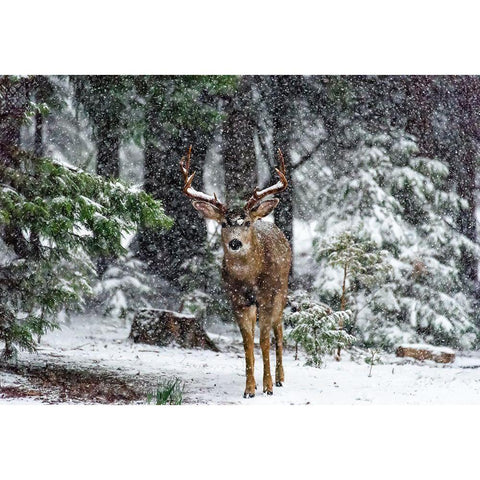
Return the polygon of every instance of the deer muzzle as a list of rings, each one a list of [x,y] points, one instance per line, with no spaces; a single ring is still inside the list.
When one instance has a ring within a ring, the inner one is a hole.
[[[241,241],[237,239],[233,239],[228,244],[230,249],[234,251],[239,250],[242,246],[243,245]]]

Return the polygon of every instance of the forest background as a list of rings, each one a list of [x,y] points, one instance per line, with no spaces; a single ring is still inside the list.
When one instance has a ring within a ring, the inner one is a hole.
[[[305,293],[337,310],[346,303],[354,314],[344,328],[356,337],[358,345],[392,350],[399,342],[424,342],[464,349],[479,347],[477,196],[480,82],[477,76],[127,76],[88,75],[84,76],[2,76],[0,112],[1,177],[2,323],[0,332],[10,354],[14,344],[34,349],[34,337],[55,326],[55,317],[82,307],[125,319],[141,306],[191,310],[201,318],[231,319],[231,313],[221,289],[219,229],[200,218],[183,194],[178,161],[191,144],[197,189],[215,193],[231,204],[248,198],[255,185],[266,186],[277,162],[276,149],[283,149],[290,184],[274,214],[274,219],[294,248],[294,262],[289,285],[294,296]],[[345,231],[368,250],[380,253],[384,267],[379,275],[354,270],[346,279],[346,299],[342,299],[343,271],[329,262],[327,246]],[[80,190],[77,176],[84,171],[90,176]],[[305,227],[313,240],[305,249]]]

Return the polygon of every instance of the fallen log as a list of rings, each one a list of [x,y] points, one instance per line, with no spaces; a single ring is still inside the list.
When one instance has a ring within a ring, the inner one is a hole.
[[[219,350],[207,334],[199,322],[193,315],[166,310],[145,308],[138,310],[134,317],[129,337],[136,343],[142,343],[159,346],[165,346],[175,343],[184,348],[198,348],[207,349],[218,352]]]
[[[411,357],[422,361],[425,360],[432,360],[438,363],[452,363],[455,359],[455,352],[451,349],[447,347],[440,347],[423,344],[402,344],[396,350],[396,356],[401,357]]]

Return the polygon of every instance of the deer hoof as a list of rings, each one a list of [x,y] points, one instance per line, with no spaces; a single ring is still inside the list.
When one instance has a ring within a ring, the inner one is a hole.
[[[266,393],[268,395],[273,395],[273,391],[269,390],[267,390]]]
[[[283,385],[281,381],[277,381],[275,384],[276,387],[282,387]]]
[[[243,398],[251,398],[255,397],[255,393],[244,393]]]

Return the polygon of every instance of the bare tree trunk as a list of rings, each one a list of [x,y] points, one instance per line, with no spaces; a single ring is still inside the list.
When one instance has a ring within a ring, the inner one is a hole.
[[[119,158],[120,142],[120,136],[118,128],[118,125],[108,125],[106,124],[98,129],[98,139],[96,143],[97,148],[96,169],[97,174],[109,178],[119,179],[120,174],[120,162]]]
[[[439,155],[438,143],[435,141],[433,123],[433,116],[435,104],[435,95],[433,77],[425,76],[414,76],[407,80],[407,99],[409,104],[407,108],[407,123],[406,127],[407,131],[416,137],[419,150],[419,155],[431,158],[437,158]]]
[[[256,120],[255,107],[253,103],[252,90],[253,78],[245,75],[240,81],[237,94],[231,101],[227,109],[227,117],[223,126],[223,158],[225,170],[226,200],[229,205],[248,199],[257,183],[257,163],[254,142],[254,137],[257,125]]]
[[[280,149],[284,152],[285,165],[288,176],[289,186],[286,191],[282,193],[281,201],[274,211],[275,223],[283,232],[291,245],[293,241],[293,191],[294,185],[290,157],[290,136],[292,124],[291,106],[293,101],[290,82],[292,78],[284,76],[273,77],[272,100],[272,110],[273,142],[275,150]]]
[[[344,266],[342,290],[341,301],[340,311],[345,311],[346,303],[346,282],[348,271],[348,267],[346,262]],[[338,345],[335,357],[336,361],[340,361],[341,357],[341,347],[339,346]],[[339,328],[341,331],[344,327],[343,317],[339,323]]]
[[[0,77],[0,161],[8,166],[15,166],[16,161],[12,154],[13,150],[20,148],[20,128],[27,102],[27,91],[26,82],[21,80],[15,81],[10,80],[8,76],[5,75]]]
[[[476,244],[478,240],[475,212],[476,208],[475,190],[477,169],[476,162],[480,133],[477,117],[480,106],[480,81],[477,77],[459,76],[443,78],[440,91],[436,86],[433,77],[420,76],[409,79],[407,94],[409,106],[407,110],[409,117],[406,129],[417,137],[420,155],[445,160],[449,163],[449,187],[457,192],[469,205],[462,209],[457,219],[458,230]],[[469,252],[465,251],[462,256],[463,275],[472,282],[480,299],[480,293],[478,278],[478,259]],[[441,132],[444,137],[441,144],[435,137],[434,111],[440,101],[451,124],[450,132]]]
[[[467,207],[461,210],[457,222],[460,232],[473,242],[477,244],[478,240],[476,213],[476,184],[478,149],[478,142],[480,138],[480,127],[478,121],[478,113],[480,106],[480,81],[478,77],[463,76],[453,78],[459,87],[457,94],[459,100],[460,128],[461,146],[452,156],[450,164],[456,163],[457,182],[457,193],[467,201]],[[480,299],[480,288],[478,274],[478,259],[470,252],[464,251],[462,255],[462,261],[464,272],[467,278],[472,281],[475,287],[477,298]]]
[[[112,179],[118,179],[120,175],[120,161],[119,157],[120,143],[120,138],[119,123],[105,121],[97,125],[96,142],[97,149],[96,164],[96,173],[104,177]],[[115,256],[101,256],[97,258],[97,271],[99,276],[103,276],[111,263],[115,260]]]
[[[27,82],[23,79],[15,81],[6,76],[0,78],[0,165],[9,168],[19,168],[20,166],[15,153],[20,149],[20,130],[28,100],[28,93]],[[7,245],[11,246],[15,252],[20,258],[24,258],[28,256],[30,252],[30,245],[23,235],[22,229],[13,221],[5,225],[3,229],[0,229],[0,234]],[[3,169],[0,169],[0,183],[9,184],[7,179],[2,179],[2,173]]]
[[[43,130],[44,122],[43,116],[41,112],[35,112],[35,121],[34,144],[34,154],[39,157],[43,157],[44,153]]]

